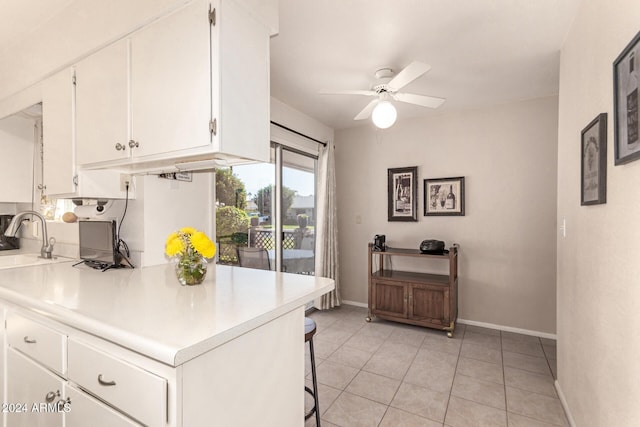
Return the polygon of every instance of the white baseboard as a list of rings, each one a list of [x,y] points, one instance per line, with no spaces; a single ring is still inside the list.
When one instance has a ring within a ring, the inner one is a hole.
[[[552,334],[548,333],[518,328],[507,326],[475,321],[463,319],[458,318],[458,323],[475,326],[504,331],[508,332],[512,332],[521,334],[556,340],[557,338],[556,334]],[[348,305],[366,308],[369,306],[365,303],[361,303],[356,301],[342,300],[341,303],[345,305]]]
[[[346,305],[350,305],[364,308],[368,308],[368,304],[364,303],[356,302],[357,301],[342,300],[341,303]]]
[[[524,329],[507,326],[469,320],[459,318],[458,323],[469,325],[476,326],[503,331],[516,333],[555,340],[557,339],[557,335],[543,332]]]
[[[557,379],[554,381],[554,385],[560,400],[566,416],[571,427],[576,427],[576,424],[569,409],[566,399],[563,392]]]

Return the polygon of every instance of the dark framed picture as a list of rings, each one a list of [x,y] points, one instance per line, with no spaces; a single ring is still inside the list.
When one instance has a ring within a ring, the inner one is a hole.
[[[424,216],[465,216],[465,200],[464,177],[454,177],[450,178],[424,179]]]
[[[396,168],[388,169],[388,221],[417,221],[417,167],[407,167],[403,168]]]
[[[606,192],[607,124],[607,113],[601,113],[584,128],[581,133],[581,205],[589,205],[602,204],[606,203]]]
[[[614,139],[615,165],[621,165],[640,158],[640,144],[638,94],[638,88],[640,77],[640,33],[638,33],[615,60],[613,65],[614,79]]]

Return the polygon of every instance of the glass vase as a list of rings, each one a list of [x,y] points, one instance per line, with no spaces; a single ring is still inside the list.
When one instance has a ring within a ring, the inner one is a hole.
[[[202,283],[207,273],[207,259],[201,256],[196,257],[187,257],[179,258],[175,268],[177,278],[181,285],[186,286],[196,285]]]

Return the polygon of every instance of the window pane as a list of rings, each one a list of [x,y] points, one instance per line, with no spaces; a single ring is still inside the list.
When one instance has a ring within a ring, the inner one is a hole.
[[[316,218],[315,201],[315,159],[304,155],[289,151],[283,149],[283,231],[284,235],[283,244],[283,257],[282,264],[285,272],[313,275],[315,268],[315,222]]]
[[[229,169],[220,169],[216,171],[216,239],[218,247],[218,264],[240,265],[239,254],[245,261],[243,266],[275,270],[275,243],[272,218],[273,206],[274,165],[269,163],[254,164],[235,166]],[[259,248],[254,250],[247,251],[242,248]]]

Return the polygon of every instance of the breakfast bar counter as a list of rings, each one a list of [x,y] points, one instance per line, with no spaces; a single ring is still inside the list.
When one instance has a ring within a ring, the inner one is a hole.
[[[106,409],[146,425],[169,426],[232,425],[268,425],[303,426],[304,340],[304,307],[306,303],[332,290],[335,284],[331,279],[211,264],[206,278],[202,285],[180,286],[172,264],[135,269],[118,269],[103,272],[67,262],[63,263],[0,270],[0,300],[6,321],[7,371],[10,378],[12,358],[24,357],[52,371],[64,381],[62,397],[82,395],[85,399],[99,398],[93,403],[106,404]],[[60,367],[49,367],[32,349],[37,347],[35,333],[50,328],[62,343]],[[153,375],[158,392],[157,399],[167,399],[164,403],[131,404],[126,402],[151,395],[146,388],[144,373]],[[6,402],[18,393],[8,377]],[[60,415],[71,418],[81,412],[71,399],[71,411]],[[84,374],[83,364],[96,365],[95,372]],[[131,370],[109,367],[120,363]],[[121,375],[117,381],[107,377]],[[115,392],[121,384],[121,396]]]

